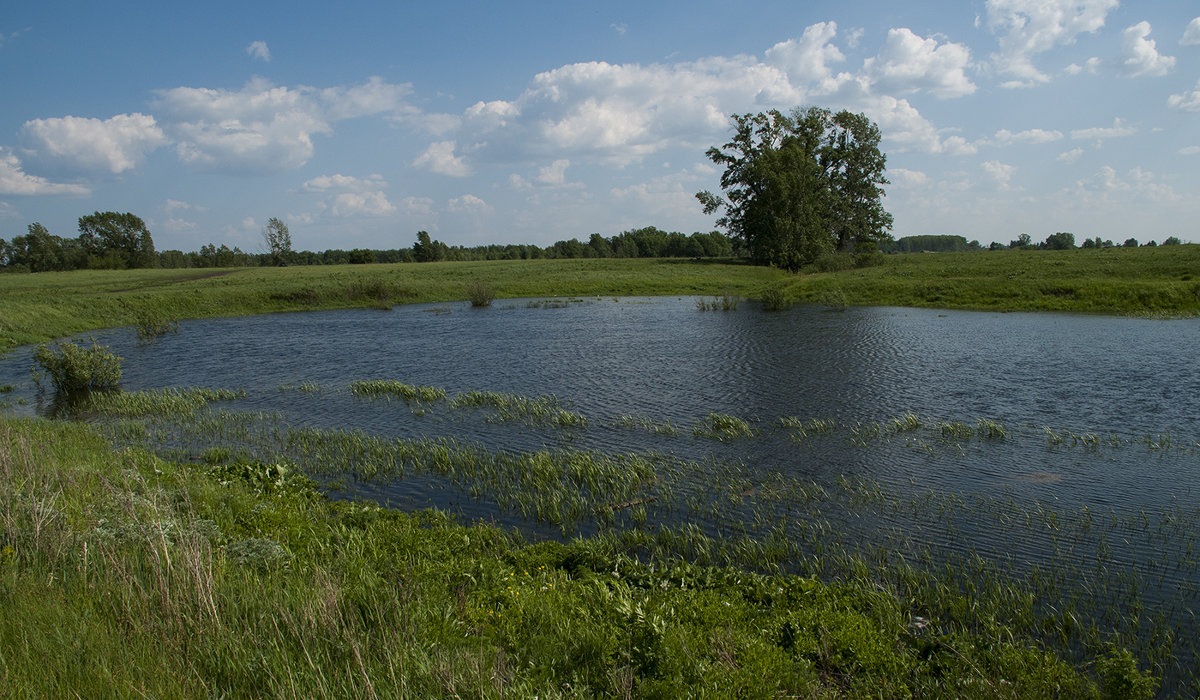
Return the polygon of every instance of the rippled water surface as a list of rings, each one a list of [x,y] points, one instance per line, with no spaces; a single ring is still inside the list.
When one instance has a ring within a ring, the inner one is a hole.
[[[1147,502],[1195,493],[1200,477],[1195,457],[1179,459],[1132,449],[1096,456],[1001,445],[937,461],[914,449],[867,453],[848,449],[800,450],[781,433],[729,445],[692,437],[691,425],[711,412],[753,419],[766,428],[783,416],[830,419],[844,425],[884,421],[909,413],[934,421],[998,420],[1014,430],[1110,434],[1127,437],[1168,434],[1185,443],[1200,434],[1200,370],[1194,350],[1200,330],[1197,320],[1163,321],[1075,315],[978,313],[891,308],[850,308],[841,313],[810,306],[766,314],[749,303],[732,312],[698,311],[694,298],[625,298],[543,303],[504,301],[483,310],[460,305],[398,307],[392,312],[360,310],[289,314],[183,322],[178,333],[141,346],[128,328],[95,335],[124,358],[125,390],[179,386],[244,388],[249,396],[235,408],[282,411],[292,422],[324,426],[351,426],[398,436],[453,434],[512,449],[559,443],[610,450],[659,449],[691,457],[709,454],[748,460],[758,467],[824,476],[859,475],[883,481],[969,490],[1015,489],[1078,503]],[[307,381],[333,388],[376,377],[461,391],[484,390],[532,396],[555,395],[563,405],[588,417],[593,428],[582,434],[500,431],[484,422],[447,421],[332,392],[318,401],[279,389]],[[27,350],[0,359],[0,382],[17,388],[4,398],[20,412],[40,405],[29,378]],[[680,426],[676,438],[602,427],[622,414]]]

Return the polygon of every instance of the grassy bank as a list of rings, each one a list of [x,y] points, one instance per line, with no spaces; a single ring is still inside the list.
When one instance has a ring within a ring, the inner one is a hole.
[[[495,298],[583,295],[627,296],[683,294],[708,295],[724,293],[753,296],[766,285],[785,276],[783,272],[745,265],[705,263],[675,260],[605,259],[597,260],[546,260],[237,269],[93,271],[0,275],[0,353],[20,344],[34,343],[89,330],[161,320],[247,315],[282,311],[360,307],[390,308],[394,304],[466,300],[468,285],[479,280],[490,286]]]
[[[1022,250],[927,254],[918,253],[886,256],[880,266],[838,272],[795,276],[781,285],[788,298],[819,303],[835,297],[853,305],[878,305],[1004,311],[1059,311],[1159,317],[1192,316],[1200,315],[1200,244],[1138,248],[1082,249],[1060,251]]]
[[[106,271],[0,275],[0,350],[95,329],[133,324],[153,325],[178,319],[243,315],[294,310],[357,307],[390,308],[393,304],[466,300],[470,283],[486,283],[495,298],[618,295],[725,295],[758,298],[773,290],[781,304],[795,301],[833,304],[906,306],[1009,311],[1064,311],[1149,316],[1194,316],[1200,313],[1200,244],[1151,248],[1059,251],[1022,250],[885,256],[880,266],[835,272],[792,275],[770,268],[679,260],[611,259],[508,261],[316,267]]]
[[[916,617],[887,591],[860,579],[827,585],[805,578],[690,565],[678,561],[634,562],[601,539],[530,545],[489,525],[458,525],[433,512],[405,514],[368,504],[328,501],[284,466],[240,463],[174,465],[137,450],[115,451],[87,425],[7,418],[0,421],[0,679],[0,694],[13,697],[270,697],[557,697],[597,695],[621,697],[1147,697],[1155,684],[1136,672],[1131,656],[1117,648],[1101,652],[1077,670],[1017,633],[986,620],[950,627]]]

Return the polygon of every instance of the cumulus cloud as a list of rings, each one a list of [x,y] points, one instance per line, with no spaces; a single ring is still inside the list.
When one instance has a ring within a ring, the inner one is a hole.
[[[1063,73],[1070,76],[1079,74],[1085,71],[1094,75],[1099,73],[1103,61],[1097,57],[1093,57],[1086,60],[1083,66],[1074,63],[1070,64],[1063,69]]]
[[[1182,45],[1200,45],[1200,17],[1197,17],[1189,22],[1179,42]]]
[[[25,173],[19,158],[6,148],[0,147],[0,195],[60,195],[85,196],[90,194],[90,189],[79,185],[54,183],[43,178]]]
[[[1185,111],[1200,112],[1200,81],[1198,81],[1195,87],[1192,91],[1179,94],[1173,94],[1168,97],[1167,104],[1172,108]]]
[[[1099,142],[1108,139],[1129,136],[1138,132],[1136,127],[1123,125],[1122,119],[1114,119],[1113,127],[1101,127],[1073,130],[1071,132],[1071,138],[1077,140],[1092,140]]]
[[[1063,152],[1056,157],[1057,162],[1072,163],[1082,156],[1085,151],[1081,148],[1076,148]]]
[[[1064,136],[1062,132],[1055,130],[1032,129],[1014,133],[1006,129],[998,130],[991,141],[994,145],[1025,144],[1041,144],[1061,140]]]
[[[902,188],[914,188],[923,186],[929,183],[930,179],[926,173],[903,168],[889,168],[886,173],[894,186]]]
[[[1157,50],[1155,41],[1148,39],[1152,26],[1145,20],[1122,31],[1120,50],[1118,61],[1118,70],[1120,74],[1131,77],[1142,76],[1162,76],[1169,72],[1176,62],[1174,57],[1160,55]]]
[[[455,155],[456,141],[442,141],[431,144],[425,151],[412,162],[413,166],[423,168],[435,173],[455,177],[464,177],[471,174],[472,170],[460,156]]]
[[[396,211],[396,207],[388,199],[384,191],[388,185],[381,175],[373,174],[363,178],[338,174],[318,176],[307,181],[300,188],[305,192],[319,194],[325,197],[321,206],[325,208],[334,216],[342,217],[359,216],[382,216]]]
[[[1000,190],[1007,190],[1011,189],[1010,181],[1015,170],[1014,166],[996,161],[986,161],[980,165],[985,172],[995,183]]]
[[[333,121],[381,113],[404,114],[412,109],[402,101],[411,89],[408,85],[393,85],[372,77],[363,85],[320,90],[308,87],[291,88],[272,85],[263,79],[254,79],[239,91],[184,87],[160,91],[155,106],[162,111],[165,130],[175,139],[178,157],[185,163],[202,170],[251,173],[271,173],[294,169],[306,163],[314,154],[313,134],[331,134]]]
[[[266,41],[253,41],[246,47],[246,53],[253,58],[267,62],[271,60],[270,52]]]
[[[1072,189],[1073,193],[1082,204],[1110,204],[1109,198],[1114,195],[1134,195],[1140,199],[1158,202],[1178,202],[1183,198],[1169,185],[1160,183],[1152,172],[1136,167],[1130,170],[1123,176],[1110,166],[1105,165],[1093,176],[1077,181]]]
[[[556,186],[561,186],[565,184],[565,172],[570,163],[569,159],[558,159],[551,164],[540,169],[536,180],[543,185]]]
[[[451,212],[484,213],[491,210],[491,207],[483,200],[471,194],[464,194],[462,196],[450,199],[447,204],[447,210]]]
[[[1093,33],[1103,27],[1108,12],[1118,6],[1118,0],[988,0],[986,7],[987,25],[992,32],[998,35],[999,50],[991,57],[999,72],[1013,78],[1002,85],[1006,87],[1026,87],[1050,81],[1050,77],[1039,70],[1033,63],[1033,58],[1058,46],[1072,44],[1079,33]]]
[[[168,143],[166,137],[152,116],[134,113],[118,115],[106,120],[70,116],[27,121],[22,128],[21,136],[24,147],[38,161],[54,166],[80,171],[119,174],[137,167],[143,162],[148,153]]]
[[[808,26],[800,38],[778,43],[766,52],[767,62],[783,69],[791,80],[798,83],[818,83],[829,80],[834,76],[829,64],[845,61],[845,57],[839,49],[831,43],[837,32],[837,24],[831,21]]]
[[[942,98],[960,97],[974,93],[976,87],[964,72],[970,63],[970,51],[966,46],[949,42],[939,45],[936,39],[920,37],[907,28],[889,29],[887,41],[877,56],[866,60],[863,69],[873,85],[886,92],[910,93],[924,90]]]

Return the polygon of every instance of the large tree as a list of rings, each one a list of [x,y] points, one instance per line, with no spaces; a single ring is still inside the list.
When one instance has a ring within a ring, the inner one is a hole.
[[[89,258],[89,267],[143,268],[155,266],[158,261],[151,235],[142,219],[131,213],[118,213],[109,211],[80,217],[78,221],[79,241]]]
[[[722,147],[709,149],[706,156],[725,169],[721,179],[724,198],[707,191],[696,193],[707,214],[725,210],[717,224],[729,231],[736,244],[756,262],[795,270],[834,250],[851,251],[861,242],[889,240],[892,218],[882,206],[886,156],[878,149],[881,136],[878,127],[863,115],[811,107],[784,114],[776,110],[755,114],[734,115],[734,137]]]

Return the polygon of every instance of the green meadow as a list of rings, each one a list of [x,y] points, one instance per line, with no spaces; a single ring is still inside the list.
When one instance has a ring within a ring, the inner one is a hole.
[[[0,274],[0,353],[21,345],[106,327],[157,324],[192,318],[247,315],[283,311],[362,307],[387,309],[396,304],[465,301],[473,284],[486,283],[495,299],[532,297],[694,295],[704,297],[766,299],[779,306],[799,302],[833,305],[880,305],[1006,311],[1057,311],[1162,317],[1200,315],[1200,244],[1138,248],[992,251],[881,256],[878,265],[828,272],[810,271],[797,274],[734,262],[697,262],[675,259],[576,259],[255,268],[51,272],[32,274]]]

